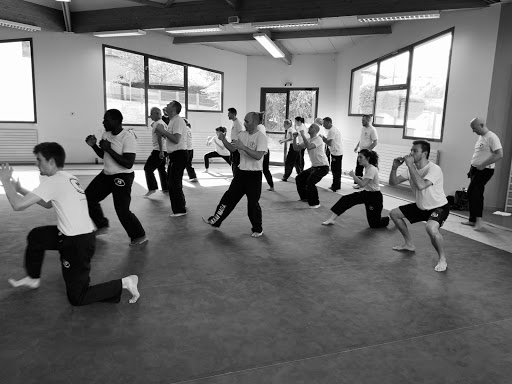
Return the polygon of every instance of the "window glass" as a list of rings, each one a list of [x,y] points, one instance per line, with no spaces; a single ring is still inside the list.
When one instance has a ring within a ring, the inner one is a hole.
[[[165,86],[184,87],[185,70],[185,66],[152,59],[150,58],[148,61],[149,73],[149,86]]]
[[[35,102],[33,78],[33,66],[31,52],[32,48],[30,39],[22,41],[0,42],[0,113],[0,122],[36,122],[35,109]]]
[[[148,112],[154,107],[158,107],[162,110],[170,102],[174,100],[179,101],[182,107],[180,114],[181,117],[186,117],[185,94],[185,90],[170,90],[148,89]]]
[[[375,113],[374,120],[374,124],[385,125],[398,125],[402,126],[404,122],[406,96],[407,90],[393,90],[391,91],[381,91],[377,92]]]
[[[118,109],[123,113],[123,124],[145,124],[146,120],[145,98],[144,65],[144,56],[111,48],[105,48],[105,75],[106,103],[107,109]]]
[[[378,86],[390,86],[395,85],[406,84],[407,80],[409,60],[409,50],[381,62],[379,70],[379,77]]]
[[[375,88],[377,68],[377,62],[368,66],[353,72],[352,75],[351,104],[350,114],[369,114],[373,113]]]
[[[452,35],[448,34],[423,44],[419,45],[414,48],[411,78],[411,82],[405,136],[417,138],[437,139],[441,139],[442,133],[442,125],[444,113],[444,108]]]
[[[218,111],[222,111],[222,74],[191,66],[188,66],[188,94],[189,110]]]

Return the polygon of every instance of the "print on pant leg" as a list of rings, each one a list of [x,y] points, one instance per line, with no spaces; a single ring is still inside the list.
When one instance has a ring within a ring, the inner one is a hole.
[[[222,204],[221,204],[214,215],[210,218],[209,219],[211,225],[213,225],[218,222],[225,210],[227,206],[228,205]]]

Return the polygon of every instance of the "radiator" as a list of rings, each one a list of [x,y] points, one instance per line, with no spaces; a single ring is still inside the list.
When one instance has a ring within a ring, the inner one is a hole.
[[[38,135],[36,129],[0,129],[0,162],[2,163],[7,162],[12,164],[33,163],[35,162],[35,158],[33,154],[33,147],[38,144]]]

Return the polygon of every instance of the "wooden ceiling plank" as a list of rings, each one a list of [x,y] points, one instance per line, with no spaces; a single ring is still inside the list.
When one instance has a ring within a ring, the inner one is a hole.
[[[2,0],[0,3],[0,19],[2,19],[25,24],[37,26],[46,31],[53,31],[60,32],[65,31],[65,27],[62,13],[60,10],[24,1],[16,0]]]

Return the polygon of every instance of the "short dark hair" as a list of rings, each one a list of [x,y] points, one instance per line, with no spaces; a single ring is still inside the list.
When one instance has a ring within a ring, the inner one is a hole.
[[[232,108],[228,108],[228,113],[234,114],[235,116],[237,115],[237,111],[236,109],[231,107]]]
[[[105,115],[109,115],[111,119],[111,120],[118,121],[120,125],[121,124],[123,120],[123,116],[121,112],[117,109],[110,109],[106,111]]]
[[[191,125],[186,118],[183,118],[184,121],[187,127],[191,128]]]
[[[367,117],[371,118],[373,115],[374,114],[369,113],[371,114],[363,114],[362,117]]]
[[[305,121],[304,118],[299,116],[297,116],[296,118],[295,116],[295,121],[299,121],[303,123],[304,125]]]
[[[326,121],[332,123],[332,119],[329,117],[324,117],[323,119],[324,123]]]
[[[221,126],[218,127],[214,130],[219,131],[225,133],[226,133],[227,129],[225,127]]]
[[[180,114],[182,107],[181,103],[175,100],[172,100],[172,102],[174,106],[174,108],[177,114]]]
[[[44,142],[38,144],[34,147],[33,152],[36,156],[39,153],[48,161],[53,158],[57,167],[62,168],[64,167],[65,159],[66,155],[63,147],[59,144],[55,142]]]
[[[361,154],[367,158],[369,163],[374,166],[377,167],[378,167],[378,163],[379,157],[377,153],[375,151],[367,149],[361,149],[359,152],[359,154]]]
[[[430,143],[426,140],[415,140],[417,141],[413,141],[413,146],[416,145],[420,145],[422,149],[422,152],[426,152],[427,153],[426,157],[427,159],[429,158],[430,150]]]

